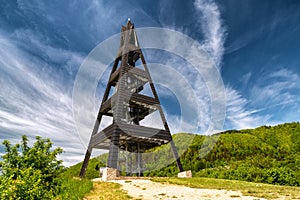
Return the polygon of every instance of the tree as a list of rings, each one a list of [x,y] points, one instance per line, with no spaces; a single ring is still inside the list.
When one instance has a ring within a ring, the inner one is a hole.
[[[2,161],[0,161],[0,199],[53,199],[59,192],[61,184],[58,177],[63,170],[62,161],[57,159],[57,155],[61,154],[63,150],[59,148],[52,150],[52,142],[48,139],[43,139],[37,135],[35,142],[32,147],[28,147],[28,139],[26,136],[22,136],[21,144],[12,145],[7,139],[2,143],[5,147],[5,153],[2,157]]]

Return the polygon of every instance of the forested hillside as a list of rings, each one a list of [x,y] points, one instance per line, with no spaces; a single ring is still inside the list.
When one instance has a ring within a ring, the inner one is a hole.
[[[206,136],[196,135],[192,143],[184,154],[180,157],[186,171],[191,169],[194,176],[210,177],[251,181],[285,185],[300,185],[300,123],[290,123],[272,127],[270,126],[263,126],[255,129],[239,130],[241,131],[233,130],[220,133],[216,144],[210,152],[205,157],[201,157],[201,146]],[[146,173],[146,175],[155,176],[174,176],[178,173],[175,163],[174,163],[158,171]],[[180,150],[180,140],[184,140],[187,134],[176,134],[174,138],[175,143]]]
[[[213,136],[206,136],[183,133],[173,135],[174,141],[179,151],[187,150],[181,154],[181,160],[185,170],[192,170],[194,176],[209,177],[250,181],[284,185],[300,186],[300,125],[298,121],[297,123],[290,123],[274,126],[264,126],[254,129],[226,131]],[[176,176],[178,172],[175,162],[172,163],[160,169],[156,166],[162,165],[167,160],[175,160],[171,157],[169,145],[165,145],[152,150],[151,155],[143,157],[145,163],[144,167],[149,170],[144,173],[145,176]],[[99,168],[99,166],[103,166],[108,154],[104,154],[98,159],[91,162],[88,176],[99,174],[91,172]],[[212,141],[217,141],[210,152],[205,154],[207,148],[215,143]],[[96,161],[100,159],[102,161],[99,165]],[[80,171],[78,163],[76,173]],[[189,141],[192,137],[191,144]],[[154,171],[151,169],[159,169]],[[185,147],[189,145],[187,149]]]

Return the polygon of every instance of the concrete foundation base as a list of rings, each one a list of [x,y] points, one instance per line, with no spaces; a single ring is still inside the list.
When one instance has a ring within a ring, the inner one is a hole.
[[[119,173],[117,169],[109,168],[104,168],[102,172],[102,181],[106,181],[118,179],[116,178],[119,177]]]
[[[189,171],[185,171],[178,173],[178,177],[181,178],[191,178],[192,177],[192,173],[190,169]]]

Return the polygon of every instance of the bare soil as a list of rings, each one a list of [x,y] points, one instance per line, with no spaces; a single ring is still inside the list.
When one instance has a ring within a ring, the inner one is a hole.
[[[228,199],[234,199],[253,200],[264,199],[250,196],[243,196],[240,191],[232,191],[212,189],[205,189],[191,188],[184,186],[159,183],[148,180],[143,180],[133,179],[131,180],[115,180],[110,182],[118,183],[122,185],[122,189],[128,192],[128,194],[136,199],[151,200],[156,199],[160,199],[164,200],[168,199],[185,200],[191,200],[206,199],[204,200],[213,199],[217,199],[221,200]]]

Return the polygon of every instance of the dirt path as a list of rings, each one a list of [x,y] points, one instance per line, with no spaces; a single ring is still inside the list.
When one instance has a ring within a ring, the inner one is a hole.
[[[183,186],[177,185],[164,184],[150,181],[151,180],[116,180],[112,182],[118,183],[122,185],[122,189],[127,191],[129,195],[137,199],[151,200],[156,199],[162,199],[164,200],[169,199],[173,199],[180,200],[178,199],[186,200],[186,199],[190,200],[205,199],[205,200],[212,199],[217,199],[221,200],[228,199],[242,199],[253,200],[264,199],[260,198],[248,196],[243,196],[240,191],[233,191],[210,189],[203,189],[191,188]]]

